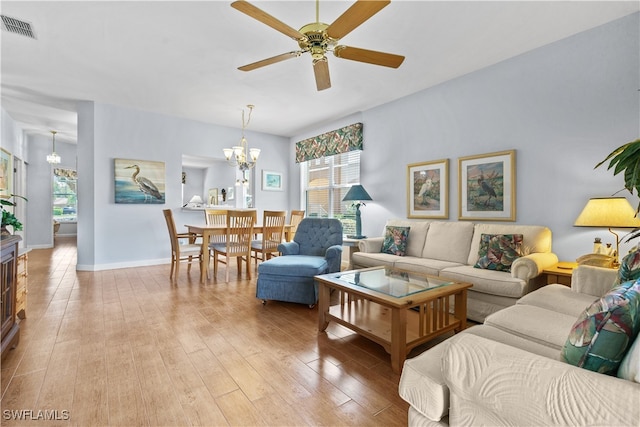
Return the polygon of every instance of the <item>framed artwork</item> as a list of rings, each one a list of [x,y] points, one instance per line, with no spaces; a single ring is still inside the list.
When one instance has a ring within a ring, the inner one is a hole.
[[[448,169],[449,163],[448,159],[409,164],[407,168],[407,216],[410,218],[448,218],[448,178],[449,174]]]
[[[165,163],[163,162],[141,160],[123,159],[115,159],[114,163],[115,183],[115,203],[132,204],[165,204]]]
[[[479,220],[516,221],[516,185],[515,150],[506,151],[458,158],[459,214],[459,220]]]
[[[12,181],[13,175],[12,157],[11,153],[3,149],[0,149],[0,195],[11,195],[13,191]]]
[[[208,205],[217,205],[219,204],[218,193],[218,189],[216,188],[212,188],[208,190]]]
[[[262,190],[271,191],[283,191],[283,174],[281,173],[270,171],[262,170]]]

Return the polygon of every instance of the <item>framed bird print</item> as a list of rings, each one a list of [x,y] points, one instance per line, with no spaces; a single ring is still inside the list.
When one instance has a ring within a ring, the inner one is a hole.
[[[165,162],[125,159],[115,159],[114,163],[115,183],[115,203],[134,204],[165,204]]]
[[[416,163],[407,165],[407,216],[410,218],[436,218],[444,219],[448,218],[448,173],[449,159],[445,159],[428,162]]]
[[[477,220],[516,221],[516,183],[515,150],[498,152],[458,158],[458,203],[460,220]]]

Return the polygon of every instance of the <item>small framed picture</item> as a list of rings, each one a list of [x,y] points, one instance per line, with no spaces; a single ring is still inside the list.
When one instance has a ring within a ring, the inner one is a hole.
[[[444,219],[448,218],[448,171],[449,159],[443,159],[434,161],[409,164],[407,168],[407,216],[410,218],[439,218]]]
[[[12,194],[13,190],[13,185],[12,181],[13,173],[12,157],[11,153],[4,149],[0,149],[0,194],[7,196]]]
[[[506,151],[458,158],[459,214],[459,220],[479,220],[516,221],[516,183],[515,150]]]
[[[283,174],[278,172],[269,171],[263,170],[262,173],[262,190],[271,191],[283,191]]]

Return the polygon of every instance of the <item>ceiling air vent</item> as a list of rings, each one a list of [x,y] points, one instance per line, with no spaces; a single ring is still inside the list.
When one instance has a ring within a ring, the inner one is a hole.
[[[31,23],[14,18],[3,15],[0,15],[2,23],[2,30],[12,33],[17,34],[31,38],[36,39]]]

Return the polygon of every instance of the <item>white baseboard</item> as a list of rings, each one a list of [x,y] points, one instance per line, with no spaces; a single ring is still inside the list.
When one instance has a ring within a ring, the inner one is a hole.
[[[140,267],[160,265],[165,264],[171,264],[171,258],[162,258],[164,259],[146,260],[138,261],[134,262],[112,263],[108,264],[86,265],[76,265],[76,271],[99,271],[126,268]]]

